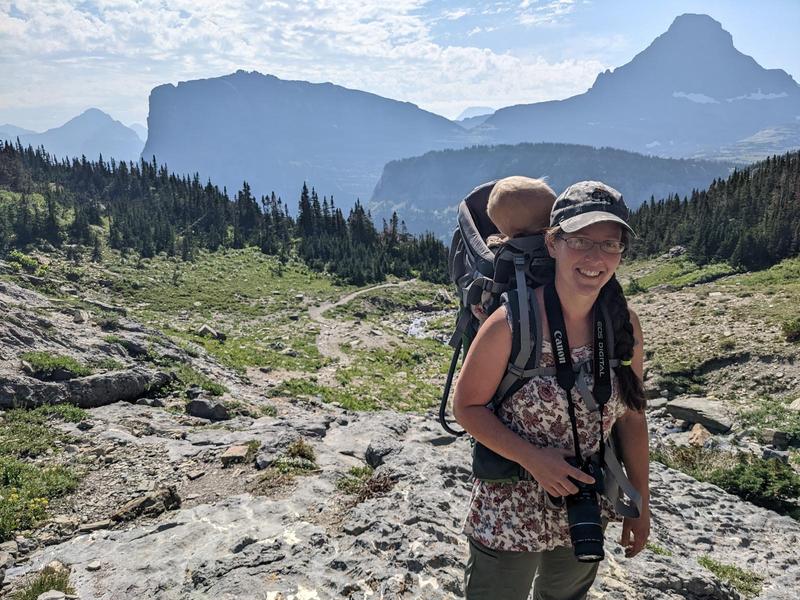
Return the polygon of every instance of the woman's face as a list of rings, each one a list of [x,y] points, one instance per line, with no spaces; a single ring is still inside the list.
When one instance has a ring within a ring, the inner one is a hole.
[[[620,263],[621,255],[604,252],[596,243],[591,249],[583,251],[571,249],[562,238],[581,237],[597,242],[608,240],[621,240],[622,228],[619,224],[606,221],[591,225],[572,233],[561,232],[559,236],[548,242],[548,250],[556,262],[556,280],[564,298],[569,297],[565,294],[573,294],[596,297],[604,285],[611,279]]]

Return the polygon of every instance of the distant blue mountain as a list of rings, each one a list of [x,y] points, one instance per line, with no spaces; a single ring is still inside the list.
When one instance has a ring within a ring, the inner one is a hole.
[[[461,112],[455,120],[458,121],[475,117],[491,115],[496,111],[492,107],[478,106],[470,106]]]
[[[151,91],[148,121],[148,138],[142,155],[149,161],[154,155],[177,173],[197,173],[235,192],[246,179],[257,195],[274,191],[293,203],[304,180],[322,195],[334,195],[340,206],[350,206],[356,197],[368,199],[386,163],[432,151],[486,145],[552,142],[616,148],[663,157],[695,157],[755,160],[773,148],[800,147],[800,136],[792,126],[800,116],[800,87],[784,70],[764,68],[735,48],[730,34],[710,16],[688,14],[677,17],[667,31],[625,65],[600,74],[589,91],[564,100],[506,107],[489,116],[474,116],[457,123],[423,110],[414,105],[335,85],[282,80],[273,76],[241,71],[221,77],[160,86]],[[693,179],[682,177],[678,169],[671,187],[676,191]],[[425,175],[408,169],[409,186]]]
[[[423,110],[414,105],[327,83],[315,84],[302,81],[287,81],[255,72],[240,71],[223,77],[160,86],[151,91],[148,121],[148,138],[142,155],[148,160],[154,155],[177,173],[198,173],[233,192],[247,180],[256,194],[267,194],[272,191],[293,202],[305,180],[323,195],[334,195],[342,205],[351,205],[357,197],[368,198],[385,162],[431,150],[463,145],[467,137],[465,130],[448,119]]]
[[[0,125],[0,139],[14,139],[19,136],[22,136],[36,133],[35,131],[26,129],[9,124]]]
[[[59,127],[53,128],[41,133],[32,132],[19,135],[8,136],[10,140],[18,137],[23,145],[43,146],[47,152],[59,158],[84,156],[95,161],[101,154],[104,159],[114,158],[118,160],[133,160],[138,161],[143,144],[135,132],[99,109],[91,108]]]
[[[485,122],[495,111],[488,108],[489,112],[473,114],[473,116],[461,117],[455,121],[464,128],[468,130],[475,128]],[[468,113],[470,109],[467,109],[464,113]]]
[[[513,106],[499,110],[474,131],[493,144],[546,141],[608,146],[664,156],[714,155],[716,149],[736,143],[761,130],[795,121],[800,115],[800,86],[782,69],[763,69],[754,59],[736,50],[730,34],[716,21],[707,15],[685,14],[675,19],[670,28],[624,66],[599,74],[593,86],[586,93],[563,100]]]
[[[129,125],[129,128],[133,130],[137,135],[143,143],[146,142],[147,136],[147,128],[143,125],[139,123],[133,123]]]
[[[616,149],[551,143],[477,146],[459,150],[433,151],[420,156],[391,162],[387,164],[367,206],[376,220],[389,219],[394,210],[405,222],[410,232],[419,233],[428,230],[442,237],[450,234],[455,226],[457,205],[474,187],[485,182],[512,175],[544,177],[558,194],[570,184],[580,180],[601,180],[621,191],[629,205],[634,209],[652,196],[658,199],[674,193],[687,196],[694,189],[705,189],[716,178],[728,176],[734,164],[715,161],[659,158]]]

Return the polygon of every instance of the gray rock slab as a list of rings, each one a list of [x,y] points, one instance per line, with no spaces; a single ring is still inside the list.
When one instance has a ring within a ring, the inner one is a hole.
[[[111,372],[77,378],[62,382],[43,382],[27,377],[20,377],[0,381],[0,408],[25,407],[31,408],[45,404],[70,403],[85,409],[123,401],[133,401],[150,391],[159,389],[171,381],[170,374],[139,367],[131,369]]]
[[[647,410],[657,410],[665,407],[668,403],[668,399],[662,396],[661,396],[647,400]]]
[[[222,421],[230,419],[231,416],[227,408],[223,403],[219,401],[201,398],[196,398],[187,403],[186,409],[187,414],[213,421]]]
[[[733,425],[732,415],[720,401],[700,397],[686,396],[676,398],[666,405],[667,412],[677,419],[681,419],[693,423],[700,423],[712,433],[727,433]]]

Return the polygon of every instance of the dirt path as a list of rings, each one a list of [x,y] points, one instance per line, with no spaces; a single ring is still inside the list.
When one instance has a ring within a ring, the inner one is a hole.
[[[375,328],[356,321],[341,321],[327,318],[323,316],[326,311],[346,304],[361,295],[379,289],[404,286],[416,282],[416,278],[405,281],[394,283],[385,283],[358,290],[342,297],[335,302],[325,302],[317,306],[309,307],[309,317],[320,326],[320,332],[317,338],[317,347],[320,354],[335,361],[337,367],[349,365],[352,359],[341,350],[341,344],[346,343],[368,348],[379,347],[385,347],[387,343],[385,337],[377,334]]]

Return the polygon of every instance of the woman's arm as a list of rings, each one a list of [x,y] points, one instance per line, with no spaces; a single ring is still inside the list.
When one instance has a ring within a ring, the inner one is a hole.
[[[648,430],[645,411],[629,410],[615,422],[621,443],[622,458],[630,481],[642,496],[642,513],[638,519],[627,518],[623,519],[623,529],[621,543],[626,549],[626,557],[633,557],[643,549],[647,541],[650,529],[649,490],[649,453]],[[634,330],[635,344],[631,367],[639,378],[643,381],[643,364],[644,356],[641,326],[637,315],[631,309],[630,314]]]
[[[552,495],[560,497],[578,492],[568,476],[590,484],[594,479],[566,462],[563,457],[574,454],[570,449],[539,448],[531,444],[505,426],[486,405],[492,398],[506,371],[512,347],[512,335],[507,323],[505,308],[500,308],[493,313],[480,328],[468,351],[456,385],[453,403],[455,416],[460,425],[478,441],[495,452],[521,465]]]

